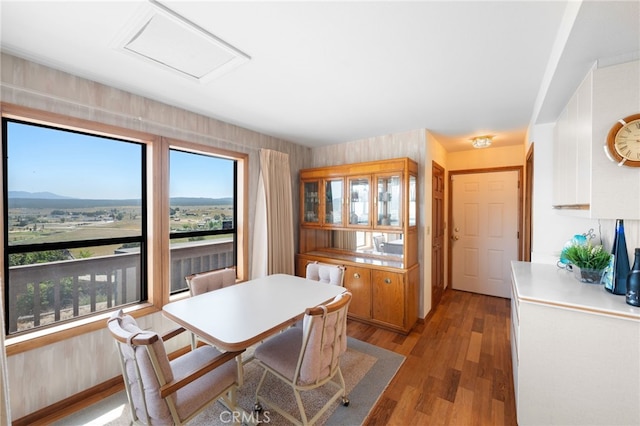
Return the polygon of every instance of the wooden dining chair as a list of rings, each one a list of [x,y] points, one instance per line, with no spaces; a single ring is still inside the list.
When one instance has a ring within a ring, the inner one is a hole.
[[[312,280],[342,286],[344,282],[344,278],[345,266],[322,263],[315,261],[308,263],[306,267],[306,278]]]
[[[330,303],[307,309],[303,320],[303,328],[293,327],[276,335],[257,347],[254,356],[258,364],[264,368],[264,372],[256,390],[254,409],[258,412],[262,411],[263,403],[297,425],[309,425],[314,423],[340,398],[344,406],[348,406],[349,401],[346,395],[346,387],[340,367],[340,360],[347,348],[347,310],[352,296],[350,292],[345,292],[335,297]],[[260,394],[264,381],[269,373],[290,386],[295,396],[300,418],[295,417],[277,404],[265,394]],[[309,420],[300,393],[316,389],[322,386],[332,387],[335,391],[328,399],[322,408]],[[335,381],[336,376],[339,382]]]
[[[197,273],[186,276],[185,280],[189,289],[191,296],[202,294],[210,291],[214,291],[229,286],[236,284],[236,269],[227,268]],[[194,349],[197,345],[197,336],[193,333],[191,333],[191,344]]]
[[[241,372],[235,359],[243,351],[222,353],[210,346],[201,346],[170,361],[166,352],[164,342],[184,332],[185,328],[179,328],[161,336],[155,332],[141,329],[133,318],[119,310],[112,315],[108,321],[108,328],[116,343],[133,424],[146,425],[180,425],[190,420],[210,404],[219,400],[232,412],[237,412],[236,393]]]

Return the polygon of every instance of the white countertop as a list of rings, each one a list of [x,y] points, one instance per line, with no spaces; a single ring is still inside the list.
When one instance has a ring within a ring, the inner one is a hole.
[[[514,289],[517,298],[522,302],[531,302],[587,311],[640,321],[640,308],[626,304],[624,295],[614,295],[606,291],[602,285],[582,283],[575,278],[572,272],[559,268],[555,265],[547,264],[512,261],[512,271],[515,284]]]

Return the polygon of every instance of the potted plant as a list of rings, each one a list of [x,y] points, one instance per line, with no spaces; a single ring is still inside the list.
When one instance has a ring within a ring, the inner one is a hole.
[[[564,256],[569,262],[576,278],[583,282],[592,283],[600,283],[605,270],[609,265],[612,255],[608,252],[604,250],[602,245],[591,246],[591,243],[579,243],[568,246],[564,252]]]

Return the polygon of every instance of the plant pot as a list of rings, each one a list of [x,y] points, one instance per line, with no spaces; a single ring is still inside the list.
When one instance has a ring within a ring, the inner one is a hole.
[[[592,284],[601,284],[605,269],[600,269],[580,268],[575,265],[572,265],[572,268],[575,278],[581,282]]]

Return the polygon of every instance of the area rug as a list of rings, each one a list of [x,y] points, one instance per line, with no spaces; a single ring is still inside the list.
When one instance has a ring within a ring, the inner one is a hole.
[[[352,338],[348,338],[348,349],[341,362],[341,368],[344,376],[350,405],[345,408],[338,400],[319,420],[316,425],[361,425],[404,361],[404,356]],[[58,426],[78,426],[82,425],[101,426],[122,426],[130,424],[130,417],[125,392],[119,392],[88,408],[55,423]],[[263,370],[253,362],[249,362],[245,365],[244,378],[244,385],[239,389],[238,396],[239,405],[250,412],[254,404],[255,390]],[[189,422],[190,425],[224,426],[230,424],[230,413],[222,404],[217,403],[210,406]],[[269,389],[269,397],[298,417],[297,408],[292,390],[276,380],[265,383],[265,389]],[[309,418],[313,416],[326,400],[329,389],[320,389],[303,393],[303,400]],[[264,424],[267,416],[269,425],[286,425],[290,423],[277,413],[265,405],[262,420]]]

